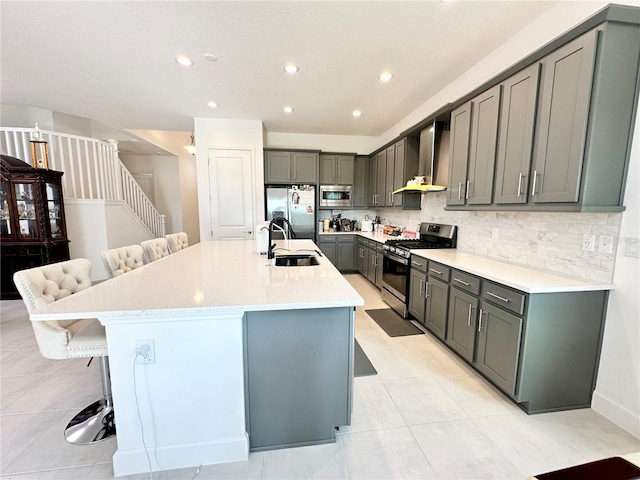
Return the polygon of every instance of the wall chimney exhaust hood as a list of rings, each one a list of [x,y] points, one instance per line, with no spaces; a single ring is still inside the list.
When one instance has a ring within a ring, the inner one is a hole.
[[[448,123],[433,121],[420,131],[419,163],[418,170],[418,176],[424,176],[425,180],[425,184],[413,184],[410,180],[407,186],[401,188],[393,192],[394,194],[405,193],[414,193],[437,192],[446,190],[446,165],[440,165],[446,156],[441,153],[441,147],[448,147]],[[438,168],[436,172],[436,155],[438,158]],[[438,184],[439,180],[443,184]]]

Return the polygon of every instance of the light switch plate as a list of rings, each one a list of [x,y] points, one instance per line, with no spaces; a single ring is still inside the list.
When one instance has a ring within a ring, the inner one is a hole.
[[[598,251],[600,253],[611,254],[612,252],[613,240],[613,236],[603,235],[599,236]]]

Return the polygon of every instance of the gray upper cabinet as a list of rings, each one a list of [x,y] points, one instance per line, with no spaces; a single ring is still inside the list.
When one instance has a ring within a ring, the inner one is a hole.
[[[320,184],[343,185],[352,185],[354,182],[354,155],[339,155],[321,154],[319,158],[320,164]]]
[[[369,174],[369,161],[368,157],[362,156],[356,156],[354,160],[353,173],[353,178],[354,176],[352,193],[353,199],[353,208],[367,208],[368,206],[367,199],[368,201]]]
[[[386,167],[384,188],[385,194],[385,198],[384,205],[388,207],[394,206],[394,200],[393,196],[394,186],[394,173],[396,169],[396,148],[394,144],[386,149]]]
[[[377,167],[375,195],[375,206],[386,206],[386,183],[387,161],[387,151],[383,150],[377,154]]]
[[[500,101],[500,85],[497,85],[481,94],[452,112],[452,128],[450,142],[450,173],[447,205],[482,204],[491,204],[492,199]]]
[[[473,101],[472,123],[469,155],[468,176],[466,190],[466,199],[468,204],[490,204],[492,201],[494,170],[495,165],[501,86],[497,85],[477,97]]]
[[[478,113],[477,96],[454,110],[451,115],[450,172],[447,208],[465,210],[617,211],[621,211],[625,180],[628,168],[634,115],[638,100],[638,82],[640,59],[640,16],[626,7],[611,6],[613,19],[571,35],[567,34],[563,43],[547,46],[521,62],[523,69],[500,81],[502,89],[493,200],[486,193],[487,182],[480,186],[476,173],[486,173],[487,148],[493,139],[493,131],[487,130],[486,136],[478,130],[481,150],[473,141]]]
[[[265,183],[317,183],[318,175],[318,153],[313,152],[265,151]]]
[[[447,192],[447,205],[464,205],[465,201],[466,183],[471,125],[472,102],[470,101],[455,109],[451,114],[449,181]]]
[[[531,193],[531,201],[535,203],[548,202],[577,202],[578,198],[583,152],[586,135],[597,38],[597,31],[593,30],[555,51],[543,59],[542,93],[539,110],[538,133],[536,144]]]
[[[528,198],[529,174],[532,156],[534,128],[539,80],[540,63],[535,63],[503,82],[496,174],[495,197],[495,203],[500,204],[504,203],[519,204],[526,203]]]
[[[372,154],[369,159],[369,177],[368,200],[368,206],[377,206],[378,195],[377,192],[378,185],[377,181],[378,171],[377,167],[378,163],[378,154]]]

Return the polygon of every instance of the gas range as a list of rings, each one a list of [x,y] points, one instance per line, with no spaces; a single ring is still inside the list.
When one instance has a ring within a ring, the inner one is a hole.
[[[457,226],[451,225],[428,223],[421,223],[419,231],[420,235],[419,239],[389,239],[384,243],[382,288],[381,292],[383,300],[387,303],[405,319],[408,315],[408,310],[407,306],[409,290],[410,263],[411,251],[417,249],[456,248],[457,238]]]
[[[453,225],[438,224],[422,222],[420,226],[420,239],[390,239],[385,242],[384,250],[398,255],[405,258],[409,258],[411,249],[455,248],[457,237],[457,227]]]

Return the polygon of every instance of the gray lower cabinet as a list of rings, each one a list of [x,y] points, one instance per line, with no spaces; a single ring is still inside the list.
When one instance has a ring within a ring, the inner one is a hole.
[[[432,333],[442,340],[445,340],[446,334],[448,310],[449,292],[449,285],[429,275],[426,288],[425,320],[424,324]]]
[[[412,272],[412,277],[418,284],[411,289],[412,314],[419,320],[423,311],[424,325],[450,348],[507,395],[528,413],[533,413],[589,407],[594,389],[603,330],[607,296],[607,291],[543,293],[528,294],[476,276],[429,261],[426,288],[426,303],[421,304],[419,300],[424,272]]]
[[[376,242],[370,241],[368,251],[368,264],[369,262],[367,277],[369,281],[375,284],[378,276],[377,273],[378,269],[377,268],[377,264],[378,260],[375,245]]]
[[[245,406],[250,447],[251,451],[325,443],[335,441],[335,427],[351,424],[353,349],[353,309],[349,307],[338,308],[253,312],[246,313],[244,322],[245,336]]]
[[[343,272],[352,271],[356,269],[354,258],[355,252],[355,235],[343,234],[334,235],[326,234],[319,235],[319,244],[320,248],[323,253],[339,271]]]
[[[513,396],[515,392],[517,370],[520,351],[520,341],[523,325],[523,318],[496,307],[487,302],[482,301],[478,317],[477,351],[475,363],[476,368],[507,394]]]
[[[282,183],[305,183],[316,184],[318,180],[318,152],[293,151],[265,151],[264,160],[265,184]]]
[[[368,253],[369,249],[368,240],[362,237],[358,236],[357,248],[356,259],[356,268],[359,273],[368,278],[368,269],[369,265],[368,258]]]
[[[412,258],[409,282],[410,287],[408,309],[409,313],[417,320],[423,324],[425,321],[425,295],[427,280],[426,273],[417,269],[414,265],[414,262]],[[421,260],[426,264],[427,260]]]
[[[478,299],[470,294],[461,291],[456,288],[451,288],[449,300],[448,330],[447,332],[446,343],[461,356],[469,362],[473,362],[475,346],[476,315],[478,304]]]

